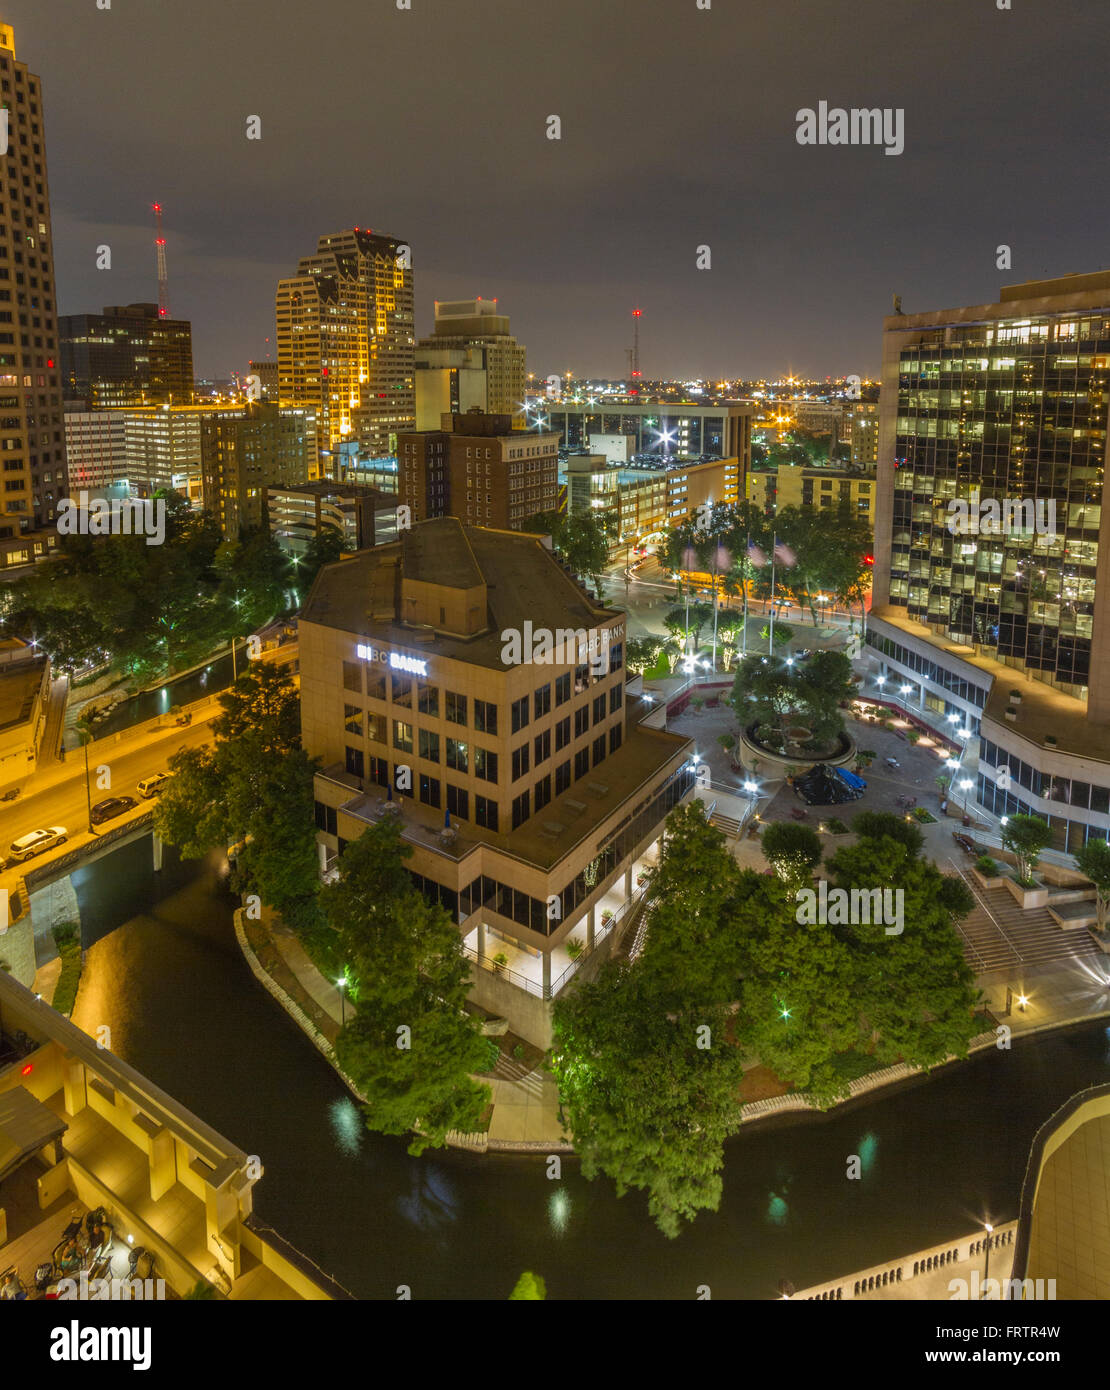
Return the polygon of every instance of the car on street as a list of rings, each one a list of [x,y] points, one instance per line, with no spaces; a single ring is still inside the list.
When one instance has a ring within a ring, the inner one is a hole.
[[[170,778],[168,773],[159,772],[139,781],[137,789],[142,798],[148,800],[161,794]]]
[[[65,827],[55,826],[48,829],[39,829],[29,833],[12,842],[8,849],[13,861],[22,862],[66,842],[68,833]]]
[[[91,808],[90,819],[94,825],[103,823],[120,815],[137,805],[135,798],[128,796],[107,798],[97,803]]]

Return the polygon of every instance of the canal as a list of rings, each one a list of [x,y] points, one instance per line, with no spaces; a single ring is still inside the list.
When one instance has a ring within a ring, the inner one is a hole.
[[[232,928],[233,905],[216,859],[182,864],[167,849],[163,872],[155,875],[146,839],[74,874],[88,954],[75,1021],[88,1032],[108,1023],[113,1050],[266,1165],[257,1194],[257,1214],[361,1298],[395,1298],[402,1284],[417,1298],[504,1300],[523,1269],[543,1274],[551,1299],[692,1299],[702,1284],[717,1298],[773,1298],[783,1276],[800,1288],[964,1234],[986,1217],[1002,1222],[1015,1217],[1029,1145],[1038,1126],[1075,1090],[1110,1079],[1110,1038],[1102,1023],[1028,1040],[826,1118],[797,1118],[758,1124],[728,1144],[723,1204],[671,1242],[657,1232],[637,1192],[618,1200],[608,1180],[583,1181],[575,1161],[564,1159],[562,1180],[548,1180],[545,1160],[436,1152],[412,1160],[403,1142],[369,1134],[343,1085],[305,1037],[255,981],[241,957]],[[862,1180],[845,1177],[853,1153],[863,1160]]]

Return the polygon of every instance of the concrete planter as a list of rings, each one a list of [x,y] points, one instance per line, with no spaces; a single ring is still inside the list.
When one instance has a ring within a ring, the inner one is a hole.
[[[989,877],[981,873],[976,867],[972,866],[971,873],[981,888],[988,890],[996,889],[1011,881],[1001,874]]]
[[[1103,935],[1099,933],[1096,929],[1088,927],[1087,929],[1088,933],[1098,946],[1102,953],[1110,955],[1110,933]]]
[[[1041,908],[1047,906],[1050,890],[1047,886],[1039,885],[1032,889],[1026,889],[1020,886],[1014,879],[1007,877],[1003,881],[1011,894],[1023,909]]]

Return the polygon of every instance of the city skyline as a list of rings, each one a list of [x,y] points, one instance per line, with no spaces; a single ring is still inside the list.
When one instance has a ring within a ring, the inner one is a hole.
[[[641,306],[641,360],[645,378],[760,377],[787,368],[814,377],[878,373],[881,319],[898,293],[909,313],[932,305],[989,302],[1000,284],[1102,267],[1097,195],[1088,192],[1085,169],[1097,155],[1097,127],[1081,117],[1082,84],[1065,81],[1069,55],[1093,42],[1095,18],[1070,0],[1048,14],[988,9],[939,27],[924,6],[907,18],[874,3],[854,7],[852,27],[808,2],[798,27],[813,38],[802,52],[774,14],[739,17],[725,8],[642,15],[619,43],[624,78],[613,79],[615,46],[605,10],[571,0],[555,18],[488,0],[464,14],[429,3],[375,14],[348,0],[313,11],[312,25],[363,34],[390,73],[421,60],[409,100],[395,101],[364,74],[357,37],[317,60],[314,45],[286,42],[302,11],[280,0],[265,27],[210,0],[142,16],[54,0],[66,23],[44,25],[39,5],[14,0],[4,9],[22,51],[36,55],[48,105],[61,314],[156,298],[152,202],[165,205],[171,313],[195,322],[198,376],[224,378],[253,359],[276,358],[273,289],[322,229],[369,225],[412,244],[417,336],[430,332],[434,299],[497,297],[507,308],[533,369],[620,380],[635,306]],[[796,113],[824,103],[905,110],[904,153],[888,159],[877,148],[812,148],[798,144]],[[1054,122],[1015,132],[1011,119],[1034,79],[1054,87]],[[1031,205],[1014,164],[1051,168],[1054,196]],[[351,113],[287,96],[314,88],[351,93]],[[1048,154],[1058,126],[1070,129],[1068,158]],[[561,53],[573,32],[575,60],[543,66],[542,52]],[[113,270],[95,270],[96,246],[112,246]],[[249,115],[262,116],[262,139],[246,140]],[[557,112],[563,139],[547,140],[545,122]],[[1069,202],[1084,212],[1072,225],[1058,213]],[[1012,269],[997,268],[1000,245],[1011,247]],[[710,247],[710,270],[695,267],[702,246]],[[121,81],[98,85],[92,74],[117,73]]]

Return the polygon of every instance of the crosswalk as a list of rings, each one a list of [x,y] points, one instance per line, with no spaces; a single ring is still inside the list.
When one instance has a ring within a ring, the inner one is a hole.
[[[968,964],[979,975],[1022,967],[1041,966],[1099,954],[1099,949],[1086,930],[1066,930],[1061,928],[1046,909],[1022,909],[1006,888],[986,891],[954,861],[950,861],[951,869],[959,873],[975,897],[976,906],[959,927]]]

